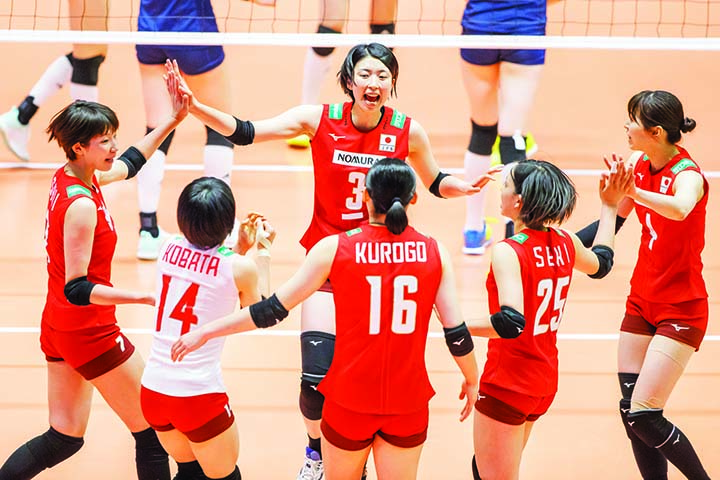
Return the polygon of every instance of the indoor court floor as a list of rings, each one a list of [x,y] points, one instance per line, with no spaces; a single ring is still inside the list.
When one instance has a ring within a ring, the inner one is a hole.
[[[717,130],[720,105],[716,79],[720,76],[720,52],[617,51],[564,49],[548,51],[547,64],[529,126],[541,147],[538,156],[570,170],[580,194],[578,208],[566,227],[576,230],[596,218],[600,205],[595,189],[603,154],[628,154],[624,129],[627,99],[641,89],[666,89],[676,93],[699,126],[683,143],[710,176],[704,274],[710,294],[710,325],[707,339],[678,384],[666,408],[667,416],[689,436],[711,476],[720,476],[720,452],[715,441],[720,424],[720,316],[717,293],[720,280],[720,192]],[[616,377],[616,337],[637,252],[640,228],[634,216],[617,236],[615,268],[608,278],[596,282],[578,273],[572,285],[560,331],[560,389],[551,410],[536,425],[524,455],[521,476],[525,480],[634,479],[639,477],[617,410],[619,394]],[[43,131],[51,116],[70,100],[65,89],[40,110],[32,122],[31,163],[20,166],[4,146],[0,145],[0,267],[0,462],[22,442],[47,429],[45,362],[38,344],[38,329],[46,288],[43,228],[50,177],[64,159],[56,144],[48,144]],[[271,331],[228,338],[223,369],[241,440],[239,464],[244,478],[251,480],[294,479],[303,459],[306,437],[296,401],[299,388],[299,312],[297,308],[286,322]],[[304,256],[298,243],[312,212],[312,178],[309,151],[289,149],[283,141],[236,148],[232,182],[240,214],[254,209],[266,215],[278,229],[278,239],[273,247],[272,284],[274,289],[292,274]],[[397,48],[400,69],[398,95],[391,104],[420,122],[428,130],[438,163],[454,173],[460,169],[469,134],[468,110],[459,73],[458,50]],[[437,394],[431,402],[429,437],[420,460],[420,480],[458,480],[471,478],[472,421],[458,422],[461,404],[457,399],[461,378],[439,334],[439,322],[433,320],[433,334],[427,344],[428,369]],[[233,114],[252,120],[273,115],[299,102],[304,47],[230,47],[226,48],[233,79]],[[461,252],[465,200],[439,200],[423,190],[411,214],[415,226],[442,241],[452,252],[464,314],[469,318],[487,314],[485,283],[489,258],[464,256]],[[71,459],[37,478],[52,480],[103,478],[107,480],[134,479],[133,439],[97,394],[83,450]],[[111,45],[108,58],[101,70],[100,99],[119,113],[121,150],[145,133],[139,75],[131,45]],[[135,260],[138,223],[135,184],[131,181],[103,189],[120,236],[112,273],[116,286],[152,290],[155,278],[154,263]],[[179,127],[167,160],[176,167],[166,172],[159,216],[161,227],[176,232],[174,211],[179,190],[200,173],[204,130],[199,122],[190,117]],[[49,62],[69,49],[67,45],[1,43],[0,57],[5,65],[0,92],[0,111],[20,102]],[[150,306],[119,306],[118,321],[143,353],[148,352],[153,316]],[[322,94],[327,102],[343,101],[341,89],[328,77]],[[498,190],[491,185],[487,215],[497,215]],[[476,338],[477,358],[482,366],[486,342]],[[339,47],[335,67],[347,49]],[[671,467],[671,479],[683,477]]]

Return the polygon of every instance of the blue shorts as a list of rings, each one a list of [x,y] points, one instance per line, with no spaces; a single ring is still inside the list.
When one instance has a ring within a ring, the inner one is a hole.
[[[136,45],[136,53],[138,61],[142,64],[147,65],[161,65],[165,63],[166,59],[175,59],[183,73],[194,75],[205,73],[221,65],[225,58],[224,50],[222,46],[190,46]]]
[[[501,62],[505,62],[523,65],[543,65],[545,62],[545,49],[491,49],[461,48],[460,52],[462,59],[467,62],[474,65],[487,66],[496,64]],[[463,35],[483,35],[487,33],[479,32],[463,28]]]

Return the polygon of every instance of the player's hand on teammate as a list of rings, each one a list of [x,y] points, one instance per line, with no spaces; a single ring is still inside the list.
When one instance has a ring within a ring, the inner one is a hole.
[[[479,386],[477,380],[469,383],[466,379],[462,384],[459,399],[461,400],[465,400],[466,403],[461,411],[460,420],[461,422],[468,418],[472,412],[477,398]]]
[[[204,345],[207,341],[202,334],[201,329],[197,329],[181,336],[171,347],[171,359],[176,362],[180,361],[189,353],[196,350]]]
[[[140,297],[137,303],[139,304],[143,304],[151,306],[155,306],[155,294],[153,293],[144,292],[140,294]]]
[[[602,173],[599,183],[599,192],[602,202],[607,205],[616,206],[626,196],[630,195],[630,191],[634,189],[634,175],[632,167],[627,164],[620,155],[612,154],[612,159],[610,160],[606,157],[603,158],[608,170]]]
[[[181,76],[171,75],[167,73],[163,76],[171,100],[173,112],[173,117],[179,121],[181,121],[188,115],[190,102],[191,97],[181,91],[180,90],[180,82],[184,82]],[[171,60],[166,60],[166,69],[178,68],[176,60],[174,62],[174,68]]]
[[[495,181],[494,175],[502,172],[504,165],[494,165],[483,175],[474,180],[471,184],[469,184],[471,188],[466,191],[466,195],[471,195],[479,192],[491,181]]]

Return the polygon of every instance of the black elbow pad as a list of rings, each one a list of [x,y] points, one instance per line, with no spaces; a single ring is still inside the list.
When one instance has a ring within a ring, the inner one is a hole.
[[[254,125],[249,121],[244,121],[235,117],[236,123],[236,128],[232,135],[224,137],[235,145],[248,145],[253,143],[255,134]]]
[[[123,162],[127,165],[128,173],[126,179],[129,179],[135,176],[144,165],[146,162],[144,155],[135,147],[131,146],[117,159]]]
[[[451,328],[443,328],[446,343],[452,355],[458,357],[465,356],[474,350],[474,344],[471,335],[464,321],[461,325]]]
[[[262,300],[259,302],[254,304],[249,307],[249,312],[254,323],[259,328],[267,328],[275,325],[287,317],[289,313],[274,294],[270,298]]]
[[[87,280],[87,275],[70,280],[64,287],[64,293],[68,302],[74,305],[83,306],[90,305],[90,295],[93,289],[96,284]]]
[[[502,339],[511,339],[519,337],[524,330],[526,322],[524,315],[513,308],[508,306],[501,306],[500,311],[492,315],[491,316],[491,322],[495,330]]]
[[[434,195],[439,198],[444,198],[440,193],[440,184],[442,180],[446,177],[450,176],[449,174],[441,172],[440,171],[429,188],[429,191]]]
[[[605,277],[612,269],[614,262],[614,251],[610,247],[603,245],[594,245],[591,249],[597,256],[599,263],[599,268],[596,273],[588,276],[594,279],[600,279]]]

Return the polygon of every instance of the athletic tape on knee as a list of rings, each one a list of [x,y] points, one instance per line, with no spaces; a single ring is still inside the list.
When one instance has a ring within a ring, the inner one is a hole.
[[[478,155],[489,156],[492,152],[492,148],[497,138],[498,124],[486,126],[477,125],[474,121],[471,120],[471,128],[472,128],[470,141],[467,150]]]
[[[97,55],[97,56],[85,59],[78,59],[73,56],[69,57],[73,67],[73,71],[71,77],[71,82],[82,85],[96,86],[98,82],[98,78],[99,68],[105,59],[105,55]]]
[[[335,48],[333,47],[312,47],[312,50],[318,55],[322,57],[326,57],[332,54]],[[339,34],[343,32],[327,27],[323,25],[319,25],[316,33],[325,34]]]

